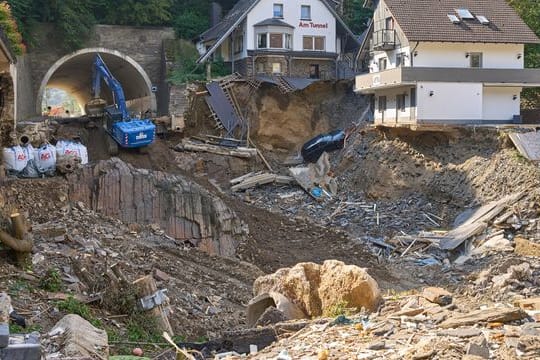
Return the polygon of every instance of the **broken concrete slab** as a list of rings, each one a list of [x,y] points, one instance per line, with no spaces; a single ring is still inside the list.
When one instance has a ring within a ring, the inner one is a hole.
[[[267,293],[261,293],[250,301],[247,307],[247,323],[249,327],[254,326],[260,317],[265,313],[266,309],[273,307],[282,312],[284,317],[288,320],[304,319],[308,317],[299,307],[283,295],[277,292],[269,292]]]
[[[328,153],[324,152],[318,160],[316,164],[310,164],[306,167],[298,167],[290,168],[289,173],[305,191],[313,197],[317,199],[321,198],[323,194],[330,197],[337,193],[337,184],[335,178],[329,175],[331,172],[331,166],[329,160]]]
[[[4,348],[0,348],[0,359],[11,360],[41,360],[41,350],[39,333],[33,331],[33,333],[22,335],[11,335],[8,346]]]
[[[486,345],[482,345],[472,342],[467,345],[466,350],[466,354],[469,355],[476,356],[484,359],[488,359],[490,358],[490,354],[489,349]]]

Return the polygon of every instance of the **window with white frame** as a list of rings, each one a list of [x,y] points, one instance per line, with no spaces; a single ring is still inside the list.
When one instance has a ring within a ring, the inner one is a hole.
[[[285,38],[285,48],[288,49],[292,49],[292,36],[293,35],[285,33],[287,34],[284,34]]]
[[[283,4],[273,4],[273,17],[276,18],[283,18]]]
[[[301,5],[301,20],[311,20],[311,6],[307,5]]]
[[[287,33],[268,33],[257,33],[257,49],[292,49],[292,35]]]
[[[303,39],[303,50],[309,50],[324,51],[325,49],[325,37],[323,36],[304,36]]]
[[[272,63],[272,73],[277,74],[281,73],[281,63]]]
[[[257,34],[257,48],[262,49],[264,49],[268,47],[268,43],[267,40],[268,34],[266,33],[261,33]]]

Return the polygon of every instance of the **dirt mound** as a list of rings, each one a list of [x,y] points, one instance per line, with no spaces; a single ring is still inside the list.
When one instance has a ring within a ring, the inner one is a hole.
[[[283,95],[276,86],[264,84],[249,105],[250,110],[249,115],[252,120],[252,133],[257,141],[264,144],[268,149],[273,147],[290,150],[298,150],[304,142],[317,135],[338,128],[346,128],[356,121],[366,105],[363,97],[355,95],[352,90],[352,84],[345,82],[332,83],[322,82],[310,86],[304,90]]]

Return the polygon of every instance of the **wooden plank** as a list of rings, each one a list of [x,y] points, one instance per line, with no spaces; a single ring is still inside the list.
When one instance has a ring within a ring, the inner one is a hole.
[[[232,185],[240,183],[245,180],[256,175],[262,174],[262,172],[251,172],[236,178],[230,180],[230,184]]]
[[[444,250],[453,250],[466,240],[470,238],[483,232],[487,228],[487,224],[482,222],[475,222],[475,223],[463,225],[449,232],[443,237],[442,237],[440,242],[439,247]]]
[[[465,314],[461,314],[451,317],[440,324],[440,328],[453,328],[461,326],[467,326],[474,325],[479,323],[496,322],[506,323],[507,322],[524,319],[528,316],[522,309],[516,308],[491,308],[489,309],[473,311]]]
[[[291,176],[277,175],[275,179],[275,183],[280,184],[291,184],[295,182],[295,179],[292,177]]]
[[[257,186],[274,182],[276,178],[276,174],[271,174],[265,173],[267,174],[263,174],[255,176],[251,178],[246,179],[240,183],[235,185],[230,188],[234,192],[239,190],[243,190]]]
[[[486,229],[489,221],[490,221],[498,215],[507,207],[512,205],[524,196],[524,193],[517,193],[506,196],[499,200],[491,202],[481,207],[474,212],[465,223],[450,231],[440,239],[439,248],[446,250],[453,250],[466,240],[480,233]]]

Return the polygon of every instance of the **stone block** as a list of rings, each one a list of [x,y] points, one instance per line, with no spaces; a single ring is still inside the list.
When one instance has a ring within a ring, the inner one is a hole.
[[[8,346],[0,349],[0,359],[5,360],[41,360],[41,349],[40,345],[39,334],[35,332],[27,335],[14,335],[10,337]]]
[[[0,323],[0,348],[4,348],[8,346],[9,342],[9,325],[6,323]]]

